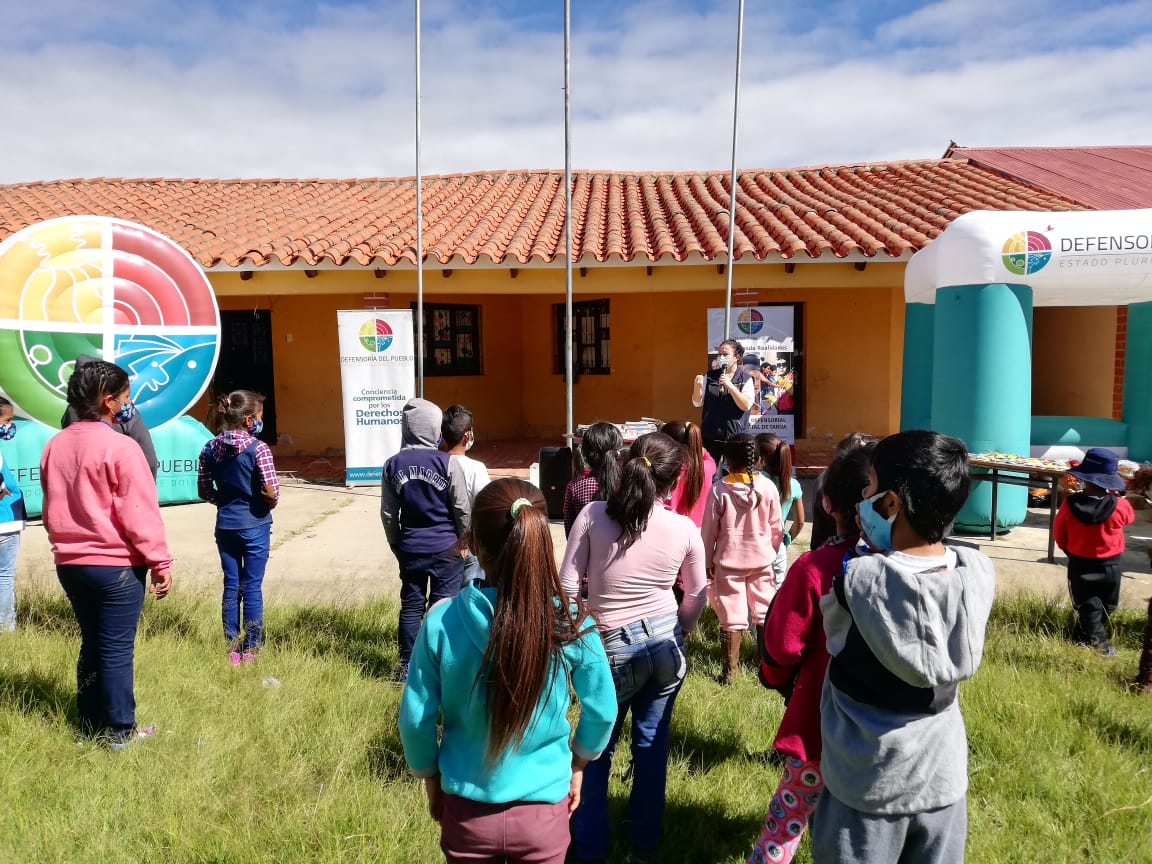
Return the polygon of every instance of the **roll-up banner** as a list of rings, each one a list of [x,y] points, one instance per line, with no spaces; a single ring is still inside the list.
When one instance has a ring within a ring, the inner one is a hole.
[[[771,432],[787,443],[794,444],[801,406],[801,395],[797,386],[800,379],[800,304],[776,304],[732,309],[730,322],[725,327],[724,308],[708,308],[707,313],[707,348],[710,362],[714,361],[720,344],[729,334],[744,347],[745,369],[755,380],[755,401],[749,419],[749,430],[753,435],[763,432]]]
[[[412,314],[410,310],[339,310],[337,314],[346,456],[346,486],[380,484],[384,461],[400,450],[402,407],[415,393],[415,364]]]

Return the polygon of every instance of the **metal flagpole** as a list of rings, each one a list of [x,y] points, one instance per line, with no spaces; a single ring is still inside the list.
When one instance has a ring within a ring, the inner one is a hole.
[[[733,287],[734,251],[737,193],[737,150],[741,64],[743,32],[744,0],[738,0],[738,16],[734,97],[730,191],[729,220],[727,245],[728,259],[726,271],[726,289],[724,331],[725,338],[731,337],[731,314]]]
[[[573,385],[573,314],[572,207],[571,148],[570,81],[570,0],[564,0],[564,111],[565,167],[564,175],[565,193],[565,330],[567,336],[565,341],[566,421],[566,434],[572,436],[574,432]],[[567,442],[572,443],[572,437],[568,437]]]
[[[415,197],[417,289],[416,328],[417,335],[415,348],[417,375],[417,395],[423,399],[424,393],[424,344],[423,271],[422,229],[423,225],[422,197],[421,149],[421,0],[415,0]]]

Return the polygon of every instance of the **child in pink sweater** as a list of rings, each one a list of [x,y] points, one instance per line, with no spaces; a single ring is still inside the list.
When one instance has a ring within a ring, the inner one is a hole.
[[[754,437],[738,433],[724,444],[723,454],[730,472],[710,489],[702,527],[702,533],[709,584],[709,600],[719,619],[722,631],[722,671],[720,683],[730,685],[738,669],[740,642],[749,625],[749,614],[756,623],[763,620],[776,589],[776,582],[772,567],[782,536],[782,516],[779,494],[774,484],[757,471],[758,453]]]

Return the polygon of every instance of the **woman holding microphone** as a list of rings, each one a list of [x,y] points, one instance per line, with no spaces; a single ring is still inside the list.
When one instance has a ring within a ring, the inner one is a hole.
[[[705,374],[696,376],[692,396],[692,405],[702,408],[701,429],[704,447],[719,465],[724,444],[732,435],[748,432],[748,417],[755,398],[755,383],[741,365],[744,349],[736,340],[728,339],[719,344],[716,366]]]

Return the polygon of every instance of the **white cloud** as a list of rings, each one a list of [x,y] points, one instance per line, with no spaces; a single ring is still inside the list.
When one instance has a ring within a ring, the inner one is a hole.
[[[106,6],[102,23],[77,23],[91,5],[65,0],[48,11],[28,3],[0,36],[0,183],[77,176],[331,177],[408,175],[414,168],[411,4],[380,0],[380,5],[317,7],[313,16],[294,16],[278,7],[244,7],[244,18],[222,19],[205,10],[174,15],[162,0],[132,0]],[[812,26],[793,31],[752,3],[747,13],[739,159],[742,166],[765,167],[939,156],[951,138],[970,146],[1152,143],[1152,84],[1143,72],[1152,67],[1149,3],[1139,0],[1095,10],[1041,8],[1036,0],[945,0],[872,28],[850,16],[824,16]],[[575,167],[635,170],[724,169],[729,160],[735,31],[732,12],[621,2],[618,15],[579,24],[572,57]],[[428,21],[424,36],[424,170],[429,173],[562,166],[562,46],[558,31],[517,30],[468,6],[426,2]],[[49,39],[51,19],[66,21]]]

